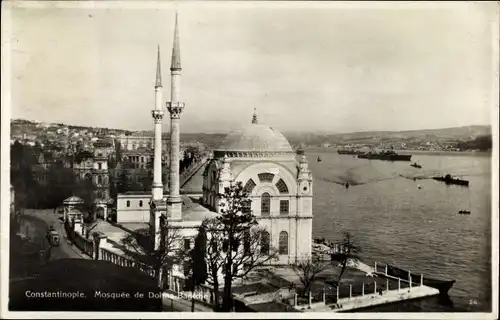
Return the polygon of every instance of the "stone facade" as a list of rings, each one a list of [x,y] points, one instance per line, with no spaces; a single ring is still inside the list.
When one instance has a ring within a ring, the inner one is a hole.
[[[217,195],[231,179],[242,182],[246,189],[252,202],[251,207],[252,212],[257,218],[260,226],[268,230],[270,237],[270,245],[278,249],[280,257],[276,264],[287,264],[292,263],[299,259],[311,256],[312,222],[312,177],[308,169],[305,157],[298,164],[293,153],[286,158],[273,159],[273,157],[263,158],[259,156],[243,158],[239,157],[233,158],[228,157],[212,159],[208,165],[204,174],[203,191],[203,203],[218,212],[220,210]],[[277,152],[277,157],[283,156]]]

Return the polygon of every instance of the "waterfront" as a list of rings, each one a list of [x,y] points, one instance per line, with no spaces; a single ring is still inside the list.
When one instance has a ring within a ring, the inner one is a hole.
[[[439,278],[456,278],[456,283],[449,293],[454,306],[440,304],[437,297],[372,308],[366,311],[427,311],[431,312],[452,311],[464,311],[491,312],[491,158],[486,155],[470,155],[414,154],[412,161],[422,165],[422,169],[410,167],[410,162],[392,162],[358,159],[348,155],[338,155],[335,150],[321,151],[306,151],[314,178],[314,204],[313,237],[324,237],[330,240],[341,240],[343,231],[350,231],[363,249],[363,260],[371,264],[375,261],[392,264]],[[470,181],[470,187],[449,186],[425,177],[447,174],[458,175]],[[460,209],[471,209],[471,215],[458,215]],[[348,181],[352,186],[347,190],[343,184]],[[316,162],[319,155],[323,162]],[[413,177],[422,178],[413,182]]]

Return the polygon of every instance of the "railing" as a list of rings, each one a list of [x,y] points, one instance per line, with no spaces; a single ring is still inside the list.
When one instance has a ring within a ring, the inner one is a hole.
[[[135,267],[139,269],[153,278],[155,275],[155,271],[152,267],[142,263],[137,262],[128,257],[119,254],[108,249],[103,248],[99,248],[99,252],[98,256],[99,260],[108,261],[121,266],[126,267]]]
[[[208,158],[204,157],[198,161],[194,162],[181,173],[180,178],[180,187],[181,187],[199,170],[208,160]]]

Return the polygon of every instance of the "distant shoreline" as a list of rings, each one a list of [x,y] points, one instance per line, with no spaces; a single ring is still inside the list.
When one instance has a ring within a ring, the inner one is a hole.
[[[441,151],[419,150],[394,150],[397,152],[403,154],[410,154],[414,155],[418,154],[427,155],[437,155],[458,156],[462,155],[467,156],[487,156],[492,157],[492,151]],[[306,151],[316,151],[337,152],[337,149],[328,147],[307,147],[303,149]]]

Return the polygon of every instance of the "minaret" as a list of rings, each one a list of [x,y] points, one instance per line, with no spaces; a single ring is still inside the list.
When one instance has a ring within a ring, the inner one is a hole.
[[[170,164],[169,195],[167,198],[167,210],[169,219],[176,220],[182,219],[181,212],[182,201],[180,195],[179,171],[180,135],[180,116],[185,104],[180,101],[180,86],[181,66],[179,41],[178,16],[176,12],[175,26],[171,66],[171,98],[169,102],[167,102],[167,108],[170,114],[171,123],[170,132]]]
[[[151,238],[155,249],[160,248],[160,220],[161,216],[166,214],[166,204],[163,198],[162,167],[162,163],[161,159],[162,155],[162,120],[164,113],[162,106],[162,88],[160,57],[160,49],[158,45],[157,56],[157,64],[155,86],[155,106],[151,113],[154,120],[155,133],[154,152],[154,175],[152,189],[152,198],[150,204],[150,222],[151,234],[155,236]]]
[[[154,200],[159,200],[163,199],[162,167],[162,163],[161,159],[162,155],[162,120],[164,113],[162,109],[162,81],[161,76],[160,53],[160,49],[158,45],[157,54],[158,54],[157,59],[156,78],[155,85],[155,107],[152,113],[154,121],[155,132],[154,153],[154,177],[152,187],[152,196]]]

